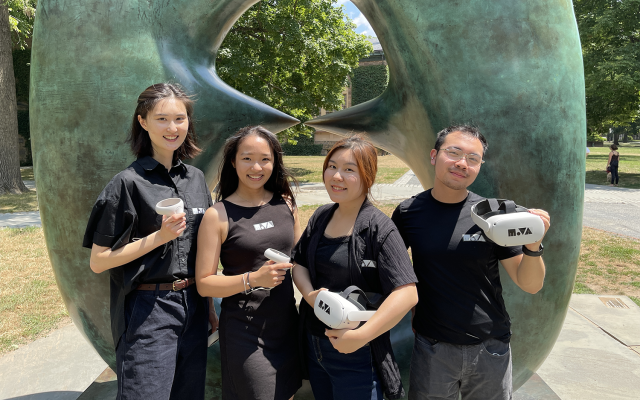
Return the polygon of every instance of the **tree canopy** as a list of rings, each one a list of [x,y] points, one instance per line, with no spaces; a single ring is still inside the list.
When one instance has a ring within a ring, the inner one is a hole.
[[[343,103],[342,89],[348,84],[348,77],[357,66],[359,59],[372,53],[372,45],[364,35],[354,33],[355,25],[345,14],[343,8],[334,7],[335,0],[262,0],[247,11],[234,25],[219,49],[216,65],[218,75],[232,87],[273,107],[297,118],[304,122],[319,114],[320,107],[329,110],[339,109]],[[309,128],[299,125],[282,133],[293,142],[298,134],[311,132]]]
[[[25,40],[31,37],[33,29],[33,25],[35,17],[37,0],[7,0],[6,2],[9,12],[9,23],[12,34],[12,44],[22,49],[27,45]]]
[[[639,116],[640,98],[640,0],[573,0],[581,40],[584,62],[586,94],[587,120],[589,131],[600,134],[606,134],[610,126],[626,125]]]

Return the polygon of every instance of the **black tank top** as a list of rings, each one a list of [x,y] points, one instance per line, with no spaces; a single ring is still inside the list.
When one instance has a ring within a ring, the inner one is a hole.
[[[229,226],[227,238],[222,245],[220,258],[224,275],[237,275],[257,270],[268,260],[264,255],[264,251],[268,248],[273,248],[290,256],[294,242],[294,219],[291,211],[283,198],[275,194],[268,203],[257,207],[245,207],[234,204],[226,200],[222,200],[227,214]]]
[[[616,166],[614,165],[618,165],[619,154],[613,154],[611,158],[611,160],[610,164]]]

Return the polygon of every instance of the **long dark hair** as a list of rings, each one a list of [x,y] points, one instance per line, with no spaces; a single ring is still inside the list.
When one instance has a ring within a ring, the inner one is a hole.
[[[238,188],[239,180],[236,170],[232,164],[235,160],[240,143],[246,138],[251,135],[255,135],[263,138],[268,142],[274,158],[273,163],[274,168],[271,175],[264,186],[265,189],[283,197],[295,208],[296,204],[291,187],[292,184],[298,187],[298,182],[284,165],[283,158],[283,150],[277,138],[272,132],[261,126],[249,126],[241,129],[226,141],[223,152],[223,158],[219,170],[218,178],[219,182],[218,189],[216,193],[216,202],[228,197],[234,193]]]
[[[139,124],[138,115],[145,119],[150,111],[162,100],[172,98],[178,99],[184,104],[187,114],[189,126],[188,127],[187,136],[182,144],[173,154],[173,163],[179,159],[188,159],[193,158],[201,153],[201,149],[197,147],[193,119],[193,108],[194,100],[182,90],[178,84],[159,83],[150,86],[141,93],[138,98],[137,104],[127,142],[130,144],[133,154],[138,158],[146,156],[153,156],[153,148],[148,132]]]

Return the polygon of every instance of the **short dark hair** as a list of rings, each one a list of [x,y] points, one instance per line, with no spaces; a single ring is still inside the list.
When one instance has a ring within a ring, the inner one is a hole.
[[[183,90],[179,85],[167,83],[152,84],[139,95],[129,134],[127,141],[130,145],[133,153],[138,159],[145,156],[153,156],[153,147],[148,132],[139,124],[138,115],[145,119],[150,111],[162,100],[172,98],[180,100],[184,105],[187,112],[188,122],[187,136],[182,144],[173,154],[173,163],[179,159],[188,159],[193,158],[201,153],[201,149],[197,147],[193,118],[193,108],[194,100],[188,95]]]
[[[323,183],[324,181],[324,173],[327,169],[331,156],[337,151],[343,149],[348,149],[352,151],[358,167],[362,181],[363,188],[367,194],[367,198],[371,199],[371,188],[374,184],[377,173],[377,151],[371,142],[367,140],[365,136],[361,134],[357,134],[347,138],[343,139],[335,143],[326,156],[323,165]]]
[[[274,134],[262,126],[249,126],[241,129],[226,141],[223,151],[223,158],[219,168],[218,179],[219,181],[216,193],[216,202],[228,197],[234,193],[238,188],[239,180],[236,170],[232,164],[235,160],[240,143],[246,138],[251,135],[262,137],[269,143],[270,149],[273,154],[274,159],[273,163],[274,167],[271,175],[264,186],[265,189],[283,197],[293,208],[297,207],[291,186],[291,183],[298,187],[298,182],[284,165],[283,156],[283,151],[280,143]]]
[[[434,147],[435,151],[439,151],[441,147],[445,140],[446,136],[454,132],[460,132],[468,136],[473,137],[477,139],[482,143],[483,151],[483,157],[486,153],[488,148],[488,144],[485,137],[481,133],[478,127],[467,125],[452,125],[438,132],[436,141]]]

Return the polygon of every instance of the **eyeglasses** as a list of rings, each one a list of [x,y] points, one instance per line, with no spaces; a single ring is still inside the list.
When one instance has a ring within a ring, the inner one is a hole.
[[[475,167],[480,165],[485,162],[482,157],[474,153],[468,154],[463,152],[458,148],[454,147],[450,147],[445,149],[441,149],[448,157],[450,159],[454,161],[458,161],[465,158],[468,165]]]

